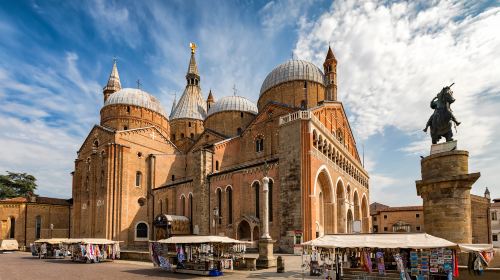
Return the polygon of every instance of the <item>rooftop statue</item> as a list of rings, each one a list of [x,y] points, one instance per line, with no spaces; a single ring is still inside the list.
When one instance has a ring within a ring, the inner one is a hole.
[[[423,131],[426,132],[429,127],[430,127],[431,136],[433,144],[437,144],[441,137],[445,137],[446,142],[453,141],[452,122],[453,121],[457,127],[460,124],[454,116],[450,106],[455,101],[451,87],[454,83],[449,86],[444,87],[432,100],[430,104],[431,109],[434,109],[434,112],[429,119]]]

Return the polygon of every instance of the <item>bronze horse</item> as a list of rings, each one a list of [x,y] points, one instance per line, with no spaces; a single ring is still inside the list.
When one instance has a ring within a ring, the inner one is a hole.
[[[433,144],[437,144],[441,137],[445,137],[446,142],[453,141],[452,120],[457,125],[461,124],[456,119],[450,107],[450,105],[456,100],[453,96],[453,92],[451,89],[452,85],[444,87],[438,95],[431,101],[430,106],[434,111],[428,121],[424,132],[426,132],[428,127],[432,128],[431,129],[431,136]]]

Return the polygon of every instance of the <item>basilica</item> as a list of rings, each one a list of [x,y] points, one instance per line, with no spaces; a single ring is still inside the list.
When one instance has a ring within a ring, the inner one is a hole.
[[[353,134],[341,99],[342,93],[337,91],[337,60],[329,47],[321,69],[309,61],[292,59],[279,65],[268,74],[261,86],[257,104],[240,95],[220,96],[210,91],[205,95],[202,91],[202,78],[196,62],[196,48],[192,47],[186,75],[186,86],[180,99],[174,103],[168,114],[155,96],[138,88],[122,88],[116,61],[112,67],[111,73],[103,91],[104,103],[100,111],[100,122],[93,127],[77,153],[72,185],[73,203],[71,237],[105,238],[122,241],[125,248],[137,248],[145,246],[148,240],[157,240],[173,233],[169,227],[187,223],[183,234],[216,234],[253,242],[260,238],[262,225],[263,177],[269,177],[269,229],[272,239],[276,240],[275,249],[281,252],[292,252],[297,244],[330,233],[370,232],[369,203],[369,175],[362,165]]]

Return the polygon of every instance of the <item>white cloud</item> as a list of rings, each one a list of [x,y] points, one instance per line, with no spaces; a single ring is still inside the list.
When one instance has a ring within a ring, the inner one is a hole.
[[[314,0],[275,0],[269,2],[260,9],[259,14],[261,18],[261,23],[265,30],[271,34],[279,31],[288,25],[295,24],[300,15],[305,15],[308,9],[314,2]]]
[[[329,10],[318,18],[310,20],[302,20],[295,52],[300,57],[321,65],[329,41],[338,60],[339,97],[351,111],[353,128],[362,141],[392,126],[416,139],[401,150],[409,153],[426,154],[430,147],[430,138],[421,131],[432,112],[428,103],[442,87],[455,82],[453,88],[457,101],[451,106],[461,123],[455,138],[459,140],[459,148],[469,150],[471,155],[471,166],[482,166],[480,159],[497,151],[494,141],[500,138],[500,115],[497,110],[500,105],[500,55],[500,37],[497,30],[500,25],[500,7],[492,7],[480,11],[477,5],[468,5],[462,2],[436,1],[431,4],[424,2],[392,2],[371,0],[362,2],[348,1],[335,1]],[[493,185],[495,175],[486,178],[483,173],[482,183]],[[495,161],[490,162],[495,168],[499,168],[497,152]],[[376,183],[385,184],[383,180]],[[374,188],[379,187],[373,183]]]

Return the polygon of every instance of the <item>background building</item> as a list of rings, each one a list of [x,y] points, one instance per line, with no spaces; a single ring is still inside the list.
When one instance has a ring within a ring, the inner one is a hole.
[[[500,247],[500,222],[499,218],[500,212],[500,200],[498,197],[497,199],[493,199],[493,203],[491,203],[491,215],[490,213],[491,221],[492,241],[494,247]]]
[[[167,214],[187,217],[190,221],[191,232],[199,234],[224,234],[235,238],[254,241],[260,237],[262,196],[262,179],[266,174],[270,179],[269,193],[270,233],[281,251],[292,252],[295,244],[328,233],[352,232],[354,221],[360,221],[362,232],[370,232],[368,174],[362,165],[346,113],[337,93],[336,58],[329,48],[322,69],[309,62],[291,59],[276,67],[263,81],[257,105],[243,97],[234,95],[223,97],[217,100],[215,93],[209,92],[207,100],[202,97],[201,82],[193,47],[188,67],[184,92],[168,116],[156,98],[143,90],[122,88],[117,67],[114,63],[108,82],[103,91],[104,97],[100,124],[94,126],[78,152],[73,180],[74,218],[73,237],[100,237],[123,241],[126,247],[144,247],[148,240],[164,237],[167,229],[164,223],[155,223]]]
[[[28,247],[35,240],[42,238],[65,238],[70,237],[71,228],[71,200],[67,200],[54,198],[33,196],[26,198],[22,197],[0,200],[0,239],[16,239],[20,247],[24,246]]]

